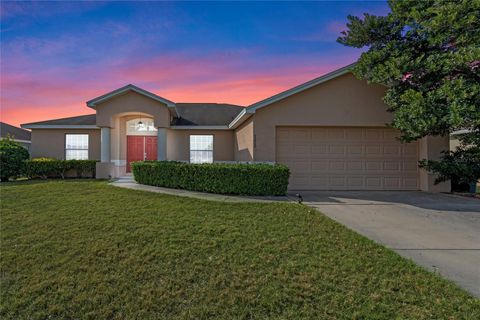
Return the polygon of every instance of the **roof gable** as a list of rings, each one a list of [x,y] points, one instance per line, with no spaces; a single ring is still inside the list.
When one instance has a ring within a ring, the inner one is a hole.
[[[169,100],[143,89],[136,86],[132,84],[129,84],[125,86],[95,98],[86,102],[87,106],[94,109],[99,104],[130,91],[132,91],[162,103],[166,105],[170,108],[175,109],[175,103]]]
[[[252,111],[257,110],[271,104],[284,99],[288,97],[301,92],[325,82],[343,75],[351,71],[355,63],[354,63],[341,68],[309,81],[287,90],[263,100],[262,100],[247,107],[248,110]]]
[[[311,80],[292,88],[260,101],[253,104],[249,106],[240,112],[237,116],[229,125],[230,128],[235,128],[247,119],[259,109],[279,101],[306,90],[323,83],[351,72],[356,63],[351,64],[346,66]]]

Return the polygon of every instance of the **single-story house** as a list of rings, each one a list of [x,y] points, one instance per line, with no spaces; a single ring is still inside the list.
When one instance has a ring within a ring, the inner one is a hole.
[[[203,103],[177,103],[132,85],[128,85],[88,101],[87,106],[94,110],[95,114],[25,124],[21,126],[32,130],[32,157],[53,157],[61,159],[95,159],[100,161],[97,165],[97,178],[118,177],[130,172],[130,162],[147,159],[172,160],[196,162],[273,162],[285,164],[291,169],[290,190],[419,190],[444,192],[451,190],[448,183],[434,185],[434,176],[418,168],[418,159],[437,159],[449,146],[449,136],[427,137],[411,143],[401,143],[397,138],[398,132],[386,125],[393,119],[382,99],[386,89],[379,85],[371,85],[354,77],[349,65],[246,107],[231,104]]]
[[[28,130],[23,129],[3,122],[0,122],[0,140],[2,140],[8,137],[19,144],[25,148],[25,149],[30,150],[31,142],[31,132]]]

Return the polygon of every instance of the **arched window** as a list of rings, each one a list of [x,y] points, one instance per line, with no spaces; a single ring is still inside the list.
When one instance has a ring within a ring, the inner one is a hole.
[[[157,129],[154,125],[153,119],[147,118],[137,118],[135,119],[129,120],[126,122],[127,130],[127,135],[156,135],[157,133]]]

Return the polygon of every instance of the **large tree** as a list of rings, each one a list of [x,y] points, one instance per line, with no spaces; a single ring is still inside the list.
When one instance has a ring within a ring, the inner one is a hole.
[[[480,0],[434,0],[412,1],[390,0],[389,4],[391,11],[385,17],[366,14],[362,17],[348,16],[348,28],[337,41],[348,46],[368,49],[361,56],[353,71],[356,76],[371,83],[384,84],[387,88],[384,100],[393,114],[392,126],[400,130],[402,140],[408,142],[430,135],[447,135],[458,130],[468,131],[460,137],[462,144],[455,153],[446,154],[442,162],[423,162],[424,167],[440,174],[439,181],[465,174],[461,172],[452,173],[452,163],[459,162],[462,168],[470,174],[469,178],[455,177],[460,180],[478,179],[480,175]]]

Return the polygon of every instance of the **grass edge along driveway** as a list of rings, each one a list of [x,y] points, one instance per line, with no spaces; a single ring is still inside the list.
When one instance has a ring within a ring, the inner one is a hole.
[[[74,180],[70,181],[37,181],[1,184],[1,259],[0,318],[5,319],[101,319],[339,319],[480,319],[480,301],[472,297],[452,283],[415,265],[388,249],[360,236],[314,210],[298,204],[278,203],[221,203],[115,188],[103,181]]]

